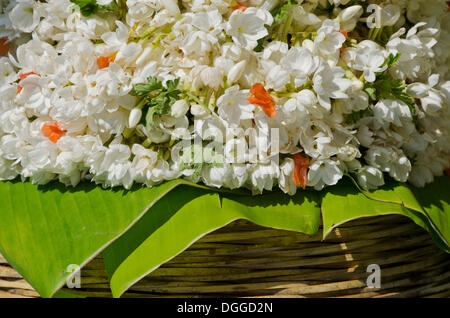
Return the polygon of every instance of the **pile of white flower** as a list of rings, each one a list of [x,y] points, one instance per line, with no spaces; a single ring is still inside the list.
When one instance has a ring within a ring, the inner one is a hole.
[[[317,190],[337,184],[344,175],[352,175],[365,190],[383,186],[386,177],[423,187],[450,167],[450,62],[450,14],[446,0],[199,0],[12,0],[0,2],[0,47],[5,56],[0,57],[0,180],[10,180],[20,176],[38,184],[44,184],[56,179],[71,187],[87,179],[106,187],[123,186],[128,189],[135,183],[151,186],[167,180],[182,178],[216,187],[248,188],[257,193],[279,186],[285,193],[294,194],[298,188],[312,187]],[[220,163],[204,160],[188,161],[197,150],[208,145],[211,157],[223,150],[227,159]],[[176,152],[178,144],[195,139],[195,145]],[[251,159],[255,147],[271,153]],[[226,138],[230,131],[239,131],[234,138]]]

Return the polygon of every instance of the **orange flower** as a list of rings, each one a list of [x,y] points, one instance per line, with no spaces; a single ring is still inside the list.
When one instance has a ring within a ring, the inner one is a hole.
[[[8,55],[8,54],[10,47],[9,43],[7,42],[7,38],[0,38],[0,56],[4,56]]]
[[[348,32],[344,30],[340,30],[339,32],[344,35],[346,40],[348,39]]]
[[[29,76],[31,75],[35,75],[40,76],[40,74],[34,72],[30,72],[28,73],[23,73],[19,74],[19,76],[20,80],[24,80],[25,79]],[[18,95],[21,91],[22,91],[23,87],[19,85],[18,84],[17,90]]]
[[[255,83],[250,91],[250,93],[254,95],[254,97],[251,97],[247,98],[248,102],[251,104],[257,105],[261,107],[267,116],[272,117],[276,116],[276,112],[275,103],[271,95],[265,90],[264,86],[260,83]]]
[[[48,122],[43,125],[42,129],[41,129],[44,136],[54,143],[56,143],[62,136],[66,134],[67,131],[61,129],[61,123],[57,122]]]
[[[237,2],[238,4],[232,8],[234,10],[232,11],[238,10],[242,10],[244,13],[246,10],[248,8],[242,5],[238,2]]]
[[[293,179],[297,187],[301,187],[300,186],[304,189],[306,189],[307,179],[307,171],[310,165],[310,162],[308,158],[303,156],[299,154],[295,154],[293,157],[295,165]]]
[[[113,63],[115,60],[117,53],[118,52],[116,52],[111,55],[106,57],[104,56],[100,56],[97,60],[97,64],[99,69],[101,69],[109,67],[110,63]]]

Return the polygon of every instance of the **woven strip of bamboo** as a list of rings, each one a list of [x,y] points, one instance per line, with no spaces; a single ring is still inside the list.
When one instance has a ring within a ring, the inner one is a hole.
[[[334,230],[326,240],[322,242],[322,231],[311,236],[293,232],[263,228],[245,221],[238,221],[204,237],[185,251],[131,287],[124,297],[347,297],[450,297],[450,256],[437,249],[427,233],[405,218],[398,216],[385,216],[349,222]],[[97,257],[82,270],[82,289],[69,291],[92,297],[111,297],[102,257]],[[37,293],[0,256],[0,297],[38,297]],[[381,289],[367,288],[367,267],[371,264],[378,264],[381,268]]]

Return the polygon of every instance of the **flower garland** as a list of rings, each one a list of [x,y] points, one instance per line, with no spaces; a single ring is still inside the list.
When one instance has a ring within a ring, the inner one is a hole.
[[[13,0],[0,3],[0,89],[0,180],[10,180],[19,176],[32,179],[33,183],[44,184],[56,179],[68,186],[76,186],[81,180],[89,180],[107,187],[122,186],[129,188],[135,183],[151,186],[167,180],[183,178],[215,187],[250,188],[255,194],[278,186],[289,195],[310,186],[317,190],[337,184],[344,175],[352,175],[365,190],[383,186],[386,175],[398,181],[423,186],[450,168],[450,86],[449,75],[450,17],[445,0],[399,0],[369,1],[347,0],[180,0],[46,0]]]

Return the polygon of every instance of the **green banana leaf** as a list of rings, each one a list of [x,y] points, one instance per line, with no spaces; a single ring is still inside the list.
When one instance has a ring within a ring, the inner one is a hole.
[[[317,233],[320,222],[320,216],[319,197],[317,192],[300,192],[295,196],[291,197],[277,192],[255,197],[247,197],[228,194],[224,195],[205,190],[183,186],[176,189],[157,202],[151,210],[131,229],[123,236],[117,240],[103,252],[105,264],[110,279],[110,283],[113,296],[118,297],[136,282],[184,250],[201,237],[238,219],[246,219],[260,225],[281,229],[297,231],[309,234]]]
[[[391,182],[379,190],[368,192],[358,189],[354,182],[347,178],[336,187],[331,187],[325,191],[322,201],[323,234],[325,239],[332,230],[342,224],[358,218],[391,214],[398,214],[407,217],[428,231],[437,245],[442,249],[449,252],[450,232],[449,228],[450,214],[449,203],[450,183],[448,177],[437,178],[436,182],[422,189]]]
[[[89,183],[82,184],[74,190],[58,183],[54,183],[41,187],[25,182],[16,181],[0,182],[0,252],[11,265],[44,297],[50,297],[63,286],[72,273],[67,269],[71,264],[82,267],[86,264],[114,240],[125,232],[161,197],[184,181],[176,180],[152,189],[137,187],[132,190],[106,190]]]

